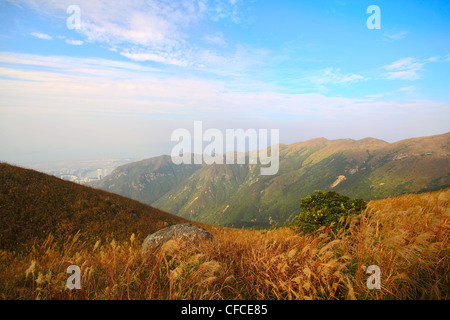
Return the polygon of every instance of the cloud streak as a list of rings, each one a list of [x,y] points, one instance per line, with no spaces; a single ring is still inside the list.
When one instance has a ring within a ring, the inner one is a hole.
[[[342,73],[340,68],[326,68],[319,71],[315,75],[310,78],[310,81],[316,84],[322,85],[325,84],[342,84],[355,82],[364,80],[365,79],[362,75],[358,74],[346,74]]]
[[[103,59],[74,58],[58,56],[53,57],[21,54],[0,53],[0,74],[4,77],[0,80],[1,86],[0,93],[2,97],[2,110],[14,108],[32,110],[36,112],[76,113],[125,114],[131,115],[148,114],[172,115],[178,118],[189,116],[208,117],[218,119],[233,118],[238,114],[241,119],[270,119],[273,115],[284,116],[319,116],[327,118],[346,116],[353,117],[369,115],[379,108],[406,110],[401,104],[394,103],[386,104],[363,99],[355,99],[340,97],[329,97],[318,93],[286,94],[273,91],[245,92],[238,89],[231,89],[221,81],[201,80],[194,78],[179,77],[133,63],[119,62]],[[335,81],[340,82],[355,81],[351,75],[342,75]],[[407,104],[411,107],[425,106],[425,102]],[[411,85],[398,91],[410,92],[415,89]]]
[[[401,30],[403,31],[395,32],[388,32],[384,34],[384,40],[387,41],[396,41],[404,39],[407,36],[408,32],[407,30]]]
[[[83,45],[83,41],[81,40],[66,39],[66,43],[70,44],[71,45]]]
[[[411,81],[419,79],[421,77],[420,72],[423,71],[423,67],[426,63],[411,57],[400,59],[396,61],[389,65],[384,66],[383,68],[388,71],[385,75],[387,79],[396,80],[411,80]]]
[[[39,39],[48,40],[52,40],[53,38],[49,35],[42,33],[36,32],[32,32],[31,35]]]

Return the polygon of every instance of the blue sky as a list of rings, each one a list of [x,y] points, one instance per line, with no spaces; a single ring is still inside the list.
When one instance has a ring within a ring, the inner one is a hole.
[[[194,120],[203,120],[205,128],[255,128],[280,129],[281,143],[289,143],[323,136],[330,139],[345,138],[359,139],[370,136],[392,142],[411,137],[449,132],[450,112],[450,3],[446,1],[267,1],[220,0],[182,1],[48,1],[20,0],[0,2],[0,160],[21,164],[40,161],[128,157],[143,158],[171,152],[170,133],[177,128],[192,129]],[[381,29],[368,29],[366,23],[370,15],[366,11],[370,5],[377,5],[381,12]],[[80,28],[67,28],[67,9],[71,4],[80,7]]]

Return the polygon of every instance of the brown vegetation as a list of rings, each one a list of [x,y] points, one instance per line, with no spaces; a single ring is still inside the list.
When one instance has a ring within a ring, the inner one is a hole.
[[[40,246],[50,233],[57,242],[61,243],[79,231],[81,240],[93,245],[98,238],[106,239],[110,234],[117,241],[122,241],[129,238],[132,233],[146,235],[162,228],[166,223],[175,224],[188,222],[184,219],[130,199],[114,194],[61,180],[55,177],[38,172],[0,163],[0,249],[17,250],[25,250],[35,244]]]
[[[26,251],[6,249],[0,252],[0,298],[5,299],[450,299],[448,249],[449,241],[450,189],[430,193],[410,195],[370,202],[366,211],[353,219],[349,228],[335,233],[319,232],[312,234],[300,234],[288,227],[268,230],[250,230],[203,226],[214,235],[214,241],[201,242],[196,245],[176,240],[168,241],[157,253],[141,255],[141,244],[146,235],[143,231],[138,234],[128,229],[120,234],[128,233],[126,239],[120,240],[117,233],[106,235],[104,231],[97,236],[90,232],[91,241],[83,240],[83,233],[78,233],[61,242],[49,234],[45,240]],[[81,267],[81,290],[66,289],[67,268],[71,263]],[[364,270],[370,265],[378,265],[381,270],[381,290],[369,290],[366,285],[368,276]]]

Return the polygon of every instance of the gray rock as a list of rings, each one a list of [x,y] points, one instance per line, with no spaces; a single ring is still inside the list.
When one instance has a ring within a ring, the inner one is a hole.
[[[142,252],[145,253],[159,246],[172,239],[176,239],[192,241],[196,242],[200,240],[212,240],[213,236],[208,232],[204,229],[194,225],[190,224],[180,224],[167,227],[147,236],[144,241],[142,245]]]

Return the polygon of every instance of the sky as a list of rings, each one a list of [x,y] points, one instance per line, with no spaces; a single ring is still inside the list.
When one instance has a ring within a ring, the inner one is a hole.
[[[320,0],[314,1],[212,0],[186,1],[139,0],[123,1],[87,0],[1,0],[0,5],[0,160],[21,165],[34,162],[115,158],[145,158],[170,153],[172,148],[171,133],[178,127],[193,131],[194,121],[202,121],[204,129],[279,129],[281,143],[287,144],[319,137],[331,139],[372,137],[392,142],[407,138],[440,134],[450,131],[450,1],[436,1]],[[371,4],[379,7],[379,29],[368,28],[367,21],[375,13],[366,11]]]

